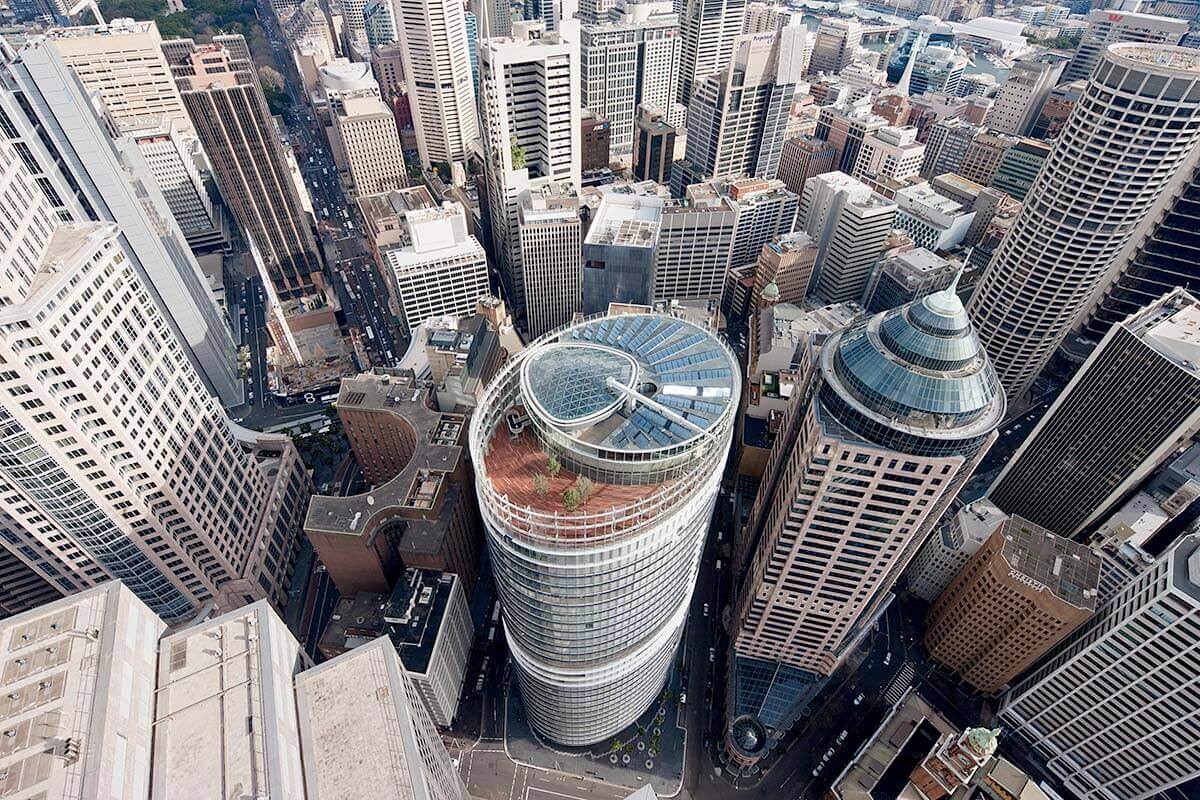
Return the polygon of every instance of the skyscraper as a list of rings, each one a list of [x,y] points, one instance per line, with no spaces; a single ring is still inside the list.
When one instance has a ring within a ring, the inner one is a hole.
[[[965,565],[931,607],[926,619],[924,647],[931,658],[957,673],[960,678],[984,694],[996,694],[1095,613],[1101,559],[1087,547],[1058,536],[1019,517],[1010,517]]]
[[[1112,328],[1006,465],[991,490],[990,497],[1000,508],[1067,536],[1077,537],[1100,519],[1159,464],[1200,429],[1200,339],[1195,331],[1200,324],[1200,301],[1178,288]]]
[[[687,125],[688,134],[685,158],[674,165],[671,184],[674,196],[682,197],[686,186],[713,177],[748,176],[762,178],[775,178],[796,83],[800,78],[805,29],[801,26],[782,29],[780,33],[740,35],[736,38],[730,63],[722,73],[711,74],[695,86],[688,110]]]
[[[493,379],[471,421],[471,455],[513,664],[527,716],[537,732],[551,740],[572,746],[600,742],[637,720],[661,690],[682,633],[732,433],[740,385],[736,359],[723,343],[697,323],[661,314],[624,313],[583,321],[528,346]],[[514,414],[524,418],[521,434],[510,434]]]
[[[1122,248],[1200,138],[1200,51],[1135,44],[1110,45],[1029,192],[1029,197],[1014,227],[999,246],[970,303],[982,339],[1010,398],[1023,396],[1104,277],[1109,264]]]
[[[578,197],[527,191],[520,199],[519,235],[523,267],[527,279],[525,283],[528,333],[531,338],[536,338],[566,323],[582,308],[582,230]]]
[[[399,39],[403,49],[405,78],[421,164],[427,166],[466,160],[472,142],[479,134],[463,2],[456,0],[396,0]]]
[[[252,241],[262,259],[276,294],[282,299],[294,299],[313,293],[322,268],[307,216],[289,172],[280,137],[250,62],[236,60],[231,52],[219,44],[200,45],[175,67],[186,107],[208,155],[223,198],[244,234]]]
[[[808,233],[820,248],[813,284],[813,293],[824,303],[851,301],[859,302],[863,296],[896,214],[897,206],[862,183],[840,172],[832,172],[809,179],[805,185],[797,219],[797,229]]]
[[[1163,209],[1160,214],[1151,214],[1144,220],[1139,240],[1121,255],[1122,262],[1114,265],[1115,270],[1084,327],[1088,336],[1099,340],[1115,324],[1153,302],[1176,286],[1182,286],[1194,295],[1200,294],[1200,228],[1195,221],[1200,218],[1200,149],[1192,157],[1193,165],[1181,172],[1178,181],[1167,196],[1162,197]]]
[[[56,49],[34,43],[17,53],[0,47],[0,128],[23,161],[39,191],[59,219],[73,221],[101,220],[115,223],[125,251],[192,364],[213,394],[229,407],[243,402],[243,385],[236,372],[235,349],[228,322],[218,306],[150,166],[132,141],[113,141],[89,96]]]
[[[1152,15],[1097,8],[1089,12],[1083,36],[1074,56],[1063,73],[1062,81],[1090,80],[1109,46],[1118,43],[1144,42],[1153,45],[1176,45],[1189,28],[1185,20]]]
[[[745,0],[683,0],[679,25],[683,41],[677,102],[688,104],[695,89],[712,74],[721,72],[730,64],[735,40],[742,32],[746,4]]]
[[[783,726],[841,661],[886,603],[889,590],[993,441],[1007,406],[1001,388],[953,286],[905,306],[867,318],[829,336],[818,349],[809,341],[797,368],[797,386],[771,452],[748,522],[736,541],[734,574],[745,569],[735,594],[732,622],[734,676],[728,695],[727,721],[755,717],[768,731]],[[761,753],[762,742],[739,755],[750,760]]]
[[[967,57],[952,47],[930,45],[919,50],[916,54],[911,56],[912,66],[908,90],[909,95],[921,95],[927,92],[938,92],[956,95],[965,70],[970,62]]]
[[[853,177],[862,180],[885,178],[900,180],[917,175],[922,165],[926,149],[925,145],[917,141],[917,130],[912,127],[898,127],[888,126],[868,134],[864,139],[852,172]]]
[[[789,189],[797,194],[802,194],[806,181],[812,177],[835,170],[835,160],[838,154],[834,146],[823,140],[808,136],[801,136],[786,140],[782,147],[777,176]]]
[[[1197,646],[1200,623],[1200,534],[1185,537],[1125,587],[1005,696],[999,717],[1008,734],[1031,746],[1033,758],[1045,759],[1047,772],[1061,780],[1071,793],[1086,800],[1142,800],[1200,775],[1200,742],[1191,732],[1200,699],[1200,651]]]
[[[862,40],[862,25],[857,20],[845,19],[838,17],[829,17],[821,20],[816,33],[810,61],[808,67],[810,73],[815,74],[821,72],[831,75],[836,75],[851,62]]]
[[[689,187],[686,200],[668,202],[662,210],[661,221],[658,227],[658,243],[654,254],[653,279],[655,301],[719,298],[724,287],[725,276],[731,265],[739,213],[737,205],[731,198],[708,190],[702,185]]]
[[[395,117],[391,109],[383,103],[376,87],[341,93],[338,101],[330,111],[337,137],[348,168],[354,196],[364,196],[401,188],[408,184],[407,170]]]
[[[659,243],[659,231],[664,211],[662,199],[655,196],[645,197],[611,192],[603,195],[600,205],[592,217],[582,249],[582,312],[587,316],[606,312],[612,303],[648,306],[654,303],[656,284],[656,254]]]
[[[1018,201],[1024,201],[1044,165],[1052,152],[1053,146],[1049,143],[1027,138],[1020,141],[1005,150],[999,161],[990,185],[1004,192]]]
[[[611,148],[614,153],[625,155],[632,151],[637,107],[642,103],[666,110],[675,102],[678,92],[682,39],[679,34],[678,19],[667,2],[627,3],[619,18],[604,23],[583,25],[580,32],[581,84],[584,107],[607,118],[611,124]]]
[[[1059,82],[1066,62],[1062,56],[1054,53],[1044,53],[1016,60],[1007,77],[997,93],[995,102],[987,120],[987,126],[995,132],[1025,136],[1038,117],[1043,104],[1050,93]]]
[[[482,39],[479,46],[481,98],[480,103],[486,201],[493,248],[506,296],[518,315],[524,314],[524,288],[519,236],[519,198],[523,192],[540,190],[553,184],[579,195],[581,162],[578,47],[532,23],[516,23],[511,38]]]
[[[919,172],[921,176],[930,179],[948,172],[957,173],[975,137],[982,129],[958,118],[950,118],[936,123],[928,129],[923,160]]]
[[[111,222],[60,222],[9,142],[0,142],[1,217],[15,222],[16,237],[0,242],[1,358],[6,367],[0,378],[7,399],[0,406],[0,494],[3,508],[1,544],[62,592],[74,591],[117,577],[163,617],[180,618],[206,601],[237,604],[247,597],[283,602],[308,492],[307,477],[286,436],[256,435],[233,426],[188,361]]]
[[[669,184],[674,158],[674,150],[677,130],[667,122],[666,112],[661,107],[638,105],[638,115],[634,123],[634,134],[632,164],[633,175],[639,180],[651,180],[661,184]]]

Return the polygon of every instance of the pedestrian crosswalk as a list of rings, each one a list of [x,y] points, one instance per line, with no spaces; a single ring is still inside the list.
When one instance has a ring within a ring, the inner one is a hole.
[[[884,690],[883,697],[889,705],[896,705],[911,685],[916,672],[908,662],[904,662],[897,673]]]

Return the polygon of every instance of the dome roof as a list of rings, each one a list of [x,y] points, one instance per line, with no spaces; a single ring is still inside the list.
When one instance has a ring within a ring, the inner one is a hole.
[[[762,297],[765,299],[778,299],[780,296],[780,291],[776,283],[770,282],[762,289]]]
[[[837,388],[838,394],[859,413],[894,428],[939,438],[972,437],[987,433],[1002,420],[1006,405],[1000,383],[957,293],[956,284],[901,307],[877,315],[836,335],[826,346],[834,351],[822,360],[828,381]]]

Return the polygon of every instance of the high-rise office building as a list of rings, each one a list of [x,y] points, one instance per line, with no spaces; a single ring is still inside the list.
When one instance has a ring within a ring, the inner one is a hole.
[[[1108,601],[1087,624],[1050,653],[1037,669],[1018,683],[1005,697],[998,716],[1008,735],[1032,747],[1032,758],[1044,760],[1048,772],[1062,782],[1070,793],[1086,800],[1143,800],[1200,775],[1200,742],[1191,733],[1200,699],[1200,651],[1197,646],[1200,623],[1200,535],[1185,537]]]
[[[960,266],[943,258],[924,248],[918,247],[895,254],[881,261],[873,273],[862,304],[869,313],[877,313],[904,305],[934,292],[943,290],[953,282]]]
[[[719,298],[723,290],[725,277],[731,265],[739,212],[736,203],[729,197],[708,191],[701,186],[688,188],[688,196],[685,200],[668,202],[662,210],[657,247],[654,254],[654,300],[659,301]]]
[[[578,47],[532,23],[516,23],[511,38],[493,38],[480,41],[480,104],[486,198],[493,248],[506,296],[519,316],[524,314],[524,289],[519,236],[519,198],[524,191],[537,191],[554,184],[578,195],[581,176],[579,81]]]
[[[892,586],[993,441],[1006,408],[1003,392],[953,286],[906,306],[866,318],[830,335],[818,348],[808,341],[797,366],[797,385],[775,441],[747,524],[736,542],[734,575],[742,571],[732,612],[733,678],[728,695],[727,719],[735,729],[742,718],[756,719],[767,731],[783,728],[869,627],[886,602]],[[734,737],[734,749],[747,761],[760,756],[765,742],[750,743]]]
[[[932,533],[907,567],[903,577],[908,591],[931,604],[947,589],[968,561],[1009,517],[987,499],[982,498],[953,511],[948,511],[937,524]]]
[[[530,338],[536,338],[570,321],[573,315],[581,309],[583,273],[581,227],[578,197],[541,192],[526,192],[520,198],[519,234],[522,262],[526,277],[525,287],[528,331]]]
[[[778,33],[740,35],[736,38],[730,63],[723,73],[712,74],[696,85],[688,110],[687,125],[688,135],[684,161],[675,163],[671,183],[674,196],[682,198],[685,187],[712,177],[747,176],[770,179],[775,177],[797,81],[801,78],[800,63],[804,45],[804,27],[789,27]]]
[[[226,244],[226,237],[221,228],[221,221],[196,164],[204,156],[199,141],[192,135],[183,134],[174,120],[164,114],[118,123],[119,133],[137,148],[160,189],[172,215],[189,245],[195,251],[219,249]]]
[[[801,306],[805,300],[819,250],[812,238],[806,233],[796,232],[782,235],[763,245],[754,266],[753,297],[762,298],[768,284],[774,284],[778,295],[778,302]]]
[[[678,93],[682,39],[677,18],[668,2],[636,2],[626,4],[618,18],[603,23],[582,25],[580,33],[580,63],[583,106],[607,118],[611,124],[611,148],[614,153],[625,155],[633,151],[637,110],[640,103],[666,110],[676,101]]]
[[[1126,43],[1109,47],[1028,194],[1031,201],[1024,206],[1012,231],[1002,240],[970,303],[982,338],[1011,399],[1024,395],[1105,276],[1108,267],[1200,139],[1200,50]],[[1129,140],[1132,129],[1139,130],[1135,143]]]
[[[960,203],[939,193],[928,184],[921,183],[896,190],[893,200],[897,208],[893,227],[906,232],[917,246],[933,252],[952,250],[964,241],[974,219],[974,212],[964,208]]]
[[[998,507],[1074,538],[1100,519],[1159,464],[1200,429],[1200,338],[1195,331],[1200,324],[1200,301],[1178,288],[1112,328],[1006,465],[989,494]]]
[[[723,72],[731,61],[735,40],[742,32],[746,4],[745,0],[679,0],[681,7],[679,25],[683,43],[677,101],[688,105],[694,90],[712,74]]]
[[[638,719],[661,690],[680,641],[733,430],[740,385],[738,365],[733,353],[702,325],[668,315],[625,312],[581,322],[528,346],[493,379],[471,421],[471,452],[512,662],[528,718],[538,733],[560,744],[585,745],[604,740]],[[517,413],[527,420],[520,435],[511,436],[509,422]]]
[[[1119,264],[1090,315],[1085,327],[1087,335],[1097,340],[1104,336],[1111,327],[1153,302],[1176,286],[1182,286],[1194,295],[1200,294],[1200,228],[1195,221],[1200,218],[1200,150],[1192,158],[1193,164],[1181,171],[1178,179],[1160,201],[1163,210],[1157,214],[1153,212],[1143,221],[1135,247],[1122,253],[1123,263]]]
[[[912,127],[897,127],[887,126],[868,134],[864,139],[852,172],[853,177],[862,180],[885,178],[900,180],[917,175],[924,160],[926,145],[917,141],[917,130]]]
[[[1010,148],[1020,142],[1020,138],[1003,134],[995,134],[984,131],[975,136],[963,157],[958,173],[968,180],[983,186],[990,186],[1005,152]]]
[[[308,498],[307,481],[295,450],[285,436],[255,435],[233,426],[181,350],[111,222],[60,222],[9,142],[0,142],[0,179],[5,185],[0,215],[15,222],[16,237],[0,243],[4,328],[0,338],[0,356],[7,367],[0,377],[9,400],[0,405],[0,490],[3,508],[1,544],[62,592],[75,591],[117,576],[163,617],[180,618],[207,600],[229,605],[264,596],[282,604],[295,554],[299,519]]]
[[[282,12],[279,16],[280,29],[287,41],[297,50],[304,45],[312,45],[331,55],[341,52],[331,29],[330,19],[321,3],[316,0],[303,0],[299,3]],[[353,29],[362,32],[362,0],[347,0],[347,4],[358,9],[356,16],[358,25]]]
[[[243,403],[243,385],[236,372],[235,348],[229,327],[153,173],[142,153],[129,141],[112,141],[110,128],[101,119],[89,97],[56,49],[31,43],[18,53],[0,47],[0,115],[3,135],[10,140],[57,218],[68,221],[102,220],[115,223],[125,252],[192,364],[210,390],[226,407]]]
[[[851,62],[862,41],[863,25],[856,20],[837,17],[828,17],[821,20],[816,32],[811,56],[808,67],[810,73],[822,72],[831,75],[836,75]]]
[[[403,49],[407,90],[422,167],[466,160],[472,142],[479,134],[463,3],[455,0],[396,0],[400,42]]]
[[[800,197],[784,186],[781,180],[743,179],[719,179],[689,187],[686,199],[693,205],[710,205],[719,197],[727,197],[736,210],[737,214],[730,256],[731,267],[754,263],[763,245],[779,236],[789,234],[794,230]]]
[[[1118,43],[1144,42],[1150,45],[1177,45],[1188,29],[1188,23],[1184,20],[1145,14],[1097,8],[1088,13],[1087,26],[1074,56],[1063,72],[1062,79],[1066,81],[1089,80],[1102,60],[1109,46]]]
[[[877,194],[864,184],[840,172],[832,172],[811,178],[805,185],[797,220],[797,229],[808,233],[820,248],[813,284],[813,293],[826,303],[861,300],[896,214],[896,204]]]
[[[1053,149],[1053,145],[1047,142],[1025,138],[1005,150],[998,163],[990,185],[1004,192],[1018,201],[1024,201]]]
[[[834,104],[821,108],[814,134],[815,138],[827,142],[835,148],[836,154],[833,169],[849,174],[855,167],[862,144],[866,136],[887,126],[887,120],[873,113],[870,108],[864,105],[844,105]]]
[[[796,12],[785,5],[762,2],[749,2],[746,7],[742,33],[776,32],[789,25],[796,16]]]
[[[404,218],[408,236],[404,244],[383,249],[380,254],[384,270],[397,293],[396,304],[404,326],[410,332],[430,318],[451,315],[459,316],[471,313],[480,297],[490,294],[485,251],[479,242],[468,231],[466,213],[460,203],[446,202],[440,207],[421,208],[408,211]]]
[[[1030,137],[1050,140],[1058,136],[1087,85],[1087,81],[1080,80],[1061,84],[1049,92],[1029,133]]]
[[[956,96],[965,70],[970,62],[967,57],[953,47],[930,45],[923,48],[911,57],[912,64],[909,79],[908,94],[913,95],[921,95],[930,92],[940,92]]]
[[[97,93],[111,116],[119,122],[163,115],[174,122],[183,133],[191,133],[192,126],[170,68],[162,51],[162,40],[155,22],[120,19],[104,25],[52,29],[43,42],[44,46],[52,47],[72,69],[86,88]]]
[[[611,303],[651,306],[656,298],[656,255],[665,204],[660,197],[628,195],[613,192],[604,194],[590,222],[586,238],[583,243],[582,310],[585,316],[607,312]]]
[[[835,170],[836,148],[826,141],[806,135],[787,139],[782,146],[777,176],[793,193],[802,194],[805,182],[812,177]]]
[[[923,160],[918,173],[927,180],[946,173],[957,173],[975,137],[982,129],[962,119],[950,118],[936,123],[928,129]]]
[[[378,90],[373,88],[343,92],[330,110],[339,145],[348,170],[354,196],[370,195],[404,187],[408,184],[407,171],[395,117],[391,109],[381,101]]]
[[[585,174],[609,169],[611,162],[611,145],[612,125],[608,119],[586,108],[581,111],[580,141],[581,155],[581,172]]]
[[[638,115],[634,121],[632,171],[637,180],[651,180],[661,184],[669,183],[674,161],[675,140],[678,132],[667,120],[667,113],[661,108],[643,104],[638,106]]]
[[[394,5],[388,0],[370,0],[363,8],[365,35],[368,43],[372,49],[398,42],[398,29]]]
[[[63,797],[86,785],[93,796],[125,800],[146,800],[150,779],[157,640],[166,625],[121,584],[111,581],[0,622],[0,641],[10,666],[0,679],[5,699],[4,746],[0,761],[0,791],[11,797]]]
[[[281,299],[294,299],[313,293],[322,269],[310,223],[290,173],[280,137],[250,62],[236,60],[231,52],[219,44],[199,45],[175,67],[185,104],[209,158],[223,198],[245,236],[251,240],[263,262],[275,292]]]
[[[962,680],[984,694],[996,694],[1093,615],[1096,608],[1101,558],[1085,545],[1074,543],[1019,517],[1010,517],[973,555],[928,611],[923,644],[931,658],[955,672]]]
[[[997,93],[994,104],[987,120],[988,127],[995,132],[1025,137],[1038,117],[1045,100],[1060,81],[1066,62],[1061,55],[1053,53],[1044,53],[1017,59]]]

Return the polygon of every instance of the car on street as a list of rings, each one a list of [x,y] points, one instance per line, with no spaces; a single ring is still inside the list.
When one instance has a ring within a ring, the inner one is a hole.
[[[841,745],[848,736],[848,730],[843,729],[836,739],[836,744]]]
[[[854,698],[853,705],[857,706],[864,700],[865,696],[862,692]]]
[[[889,666],[891,662],[892,657],[892,653],[889,651],[885,656],[883,663],[884,666]]]
[[[710,663],[715,663],[715,649],[710,647],[709,650],[709,659]]]
[[[822,764],[827,763],[831,759],[835,752],[834,748],[830,747],[821,758]]]
[[[704,604],[703,607],[703,614],[706,618],[709,614],[709,608],[708,604]]]

